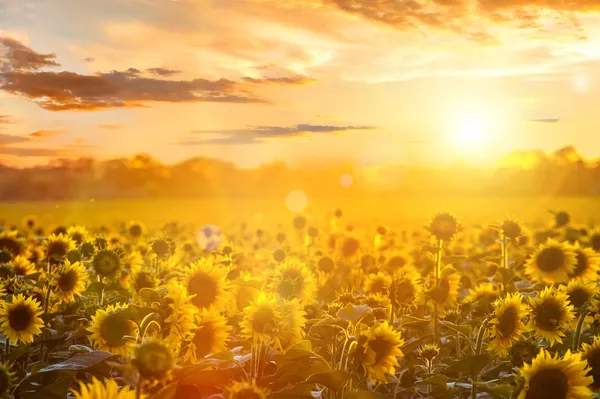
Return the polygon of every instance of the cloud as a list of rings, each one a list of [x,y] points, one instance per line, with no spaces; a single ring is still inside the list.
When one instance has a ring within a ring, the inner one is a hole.
[[[121,126],[117,124],[102,124],[98,125],[99,128],[105,130],[116,130],[120,129]]]
[[[1,134],[0,132],[0,146],[3,146],[12,144],[21,143],[29,141],[30,140],[26,137],[18,136],[6,134]]]
[[[39,138],[46,138],[55,137],[67,133],[67,130],[40,130],[29,134],[30,137]]]
[[[558,118],[539,118],[537,119],[531,119],[527,120],[528,122],[543,123],[556,123],[560,122],[560,119]]]
[[[12,94],[25,96],[37,103],[42,108],[53,111],[77,110],[90,111],[112,108],[145,106],[152,102],[216,102],[239,103],[262,103],[267,102],[254,94],[254,90],[257,85],[271,84],[290,85],[306,84],[308,80],[301,77],[262,79],[236,81],[228,79],[211,80],[200,78],[189,80],[165,80],[160,78],[144,76],[139,69],[131,68],[124,71],[115,71],[93,75],[85,75],[67,71],[56,72],[20,70],[14,68],[4,73],[0,89]],[[162,74],[175,71],[158,69]]]
[[[0,154],[5,155],[10,155],[22,157],[46,157],[57,156],[61,154],[58,150],[54,149],[42,148],[28,148],[10,147],[6,147],[0,146]]]
[[[0,124],[10,124],[14,123],[10,118],[8,115],[0,115]]]
[[[146,70],[152,74],[165,77],[169,77],[182,72],[181,71],[168,69],[158,67],[154,68],[150,68]]]
[[[7,37],[0,37],[0,69],[4,71],[9,70],[28,70],[26,71],[38,70],[44,67],[56,67],[61,65],[55,61],[56,55],[54,54],[44,54],[38,53],[14,39]]]
[[[198,140],[186,140],[179,143],[185,145],[218,144],[249,144],[259,142],[266,138],[288,138],[304,136],[311,133],[322,134],[337,134],[350,131],[359,130],[374,130],[378,128],[371,126],[343,126],[321,125],[300,124],[291,127],[271,126],[255,126],[244,129],[204,130],[197,130],[190,132],[194,134],[218,134],[226,136],[217,138]]]

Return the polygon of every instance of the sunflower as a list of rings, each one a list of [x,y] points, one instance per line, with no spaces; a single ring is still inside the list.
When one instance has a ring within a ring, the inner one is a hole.
[[[432,300],[440,306],[444,307],[453,305],[456,301],[460,287],[461,276],[456,271],[454,268],[448,266],[442,270],[438,285],[436,288],[433,274],[428,275],[425,285],[425,294]]]
[[[588,344],[584,343],[582,346],[582,359],[586,361],[589,367],[587,375],[593,377],[593,382],[591,386],[596,392],[600,390],[600,337],[596,336],[593,340],[592,344]]]
[[[560,289],[566,293],[569,301],[576,311],[579,309],[591,300],[594,296],[597,285],[595,282],[587,282],[581,279],[575,279],[577,280],[572,280],[565,286],[561,286]]]
[[[296,297],[301,303],[310,303],[314,301],[317,288],[316,283],[310,270],[304,263],[297,259],[293,258],[288,258],[276,267],[275,272],[269,285],[271,292],[277,293],[283,299],[288,300]]]
[[[197,327],[193,330],[187,333],[185,340],[183,352],[183,360],[186,362],[195,363],[199,360],[209,355],[221,352],[226,350],[229,337],[232,327],[227,324],[227,319],[213,307],[201,310],[196,321]]]
[[[255,383],[249,382],[240,382],[234,381],[226,390],[225,399],[266,399],[269,395],[269,391],[264,388],[258,387]]]
[[[305,329],[307,322],[306,316],[307,314],[300,303],[297,298],[295,298],[289,301],[283,301],[280,305],[280,311],[282,316],[281,329],[281,340],[280,340],[283,350],[286,350],[304,339],[305,335]]]
[[[497,287],[493,283],[487,282],[476,285],[474,289],[469,289],[469,296],[464,298],[473,305],[474,317],[483,316],[493,311],[494,309],[492,305],[498,298],[499,293]]]
[[[431,233],[435,237],[439,240],[447,241],[451,240],[458,231],[460,231],[461,226],[458,223],[457,219],[453,214],[449,213],[437,213],[431,220],[428,226],[424,228]]]
[[[135,323],[116,314],[128,307],[118,303],[114,305],[108,305],[106,309],[98,309],[92,319],[92,324],[86,329],[92,333],[90,338],[99,350],[111,352],[116,355],[121,355],[126,358],[135,344],[125,336],[135,336],[137,333],[137,327]]]
[[[167,344],[157,339],[149,339],[144,342],[135,348],[134,355],[132,363],[143,378],[153,380],[162,380],[166,378],[168,374],[174,366],[174,358],[171,350]]]
[[[84,242],[86,238],[88,235],[87,229],[85,227],[81,226],[72,226],[67,229],[67,234],[70,239],[74,241],[76,245],[79,245]]]
[[[12,389],[15,383],[16,377],[14,373],[11,369],[11,364],[7,363],[0,363],[0,397],[4,398],[7,393]]]
[[[525,379],[524,385],[517,399],[587,399],[592,397],[592,391],[587,387],[593,383],[592,376],[586,376],[586,363],[582,361],[580,353],[573,354],[569,351],[560,359],[557,354],[554,356],[550,355],[546,350],[542,349],[538,355],[534,358],[531,364],[526,364],[519,369],[521,376]]]
[[[397,357],[404,356],[400,348],[404,342],[399,331],[395,331],[386,321],[376,326],[370,328],[363,333],[363,338],[361,343],[357,349],[357,356],[370,381],[375,384],[379,382],[386,383],[387,381],[386,375],[395,373],[396,369],[399,365]]]
[[[385,275],[381,272],[377,272],[379,273],[367,275],[363,288],[365,293],[381,294],[386,295],[389,293],[389,287],[391,283],[392,279],[390,276]]]
[[[18,255],[12,259],[10,263],[10,266],[14,274],[18,276],[25,276],[36,273],[35,265],[27,259],[27,257],[20,255]]]
[[[192,304],[192,296],[187,295],[187,291],[183,285],[179,283],[172,283],[167,286],[167,293],[163,302],[167,308],[165,312],[167,315],[162,324],[163,337],[169,346],[173,349],[175,353],[178,353],[182,342],[188,333],[196,328],[195,321],[195,315],[198,311],[198,308]]]
[[[13,257],[17,256],[17,255],[21,254],[24,249],[24,245],[21,238],[18,235],[18,231],[9,231],[5,230],[0,232],[0,250],[4,249],[11,253]]]
[[[36,228],[39,224],[37,217],[34,215],[26,215],[22,220],[22,225],[25,229],[32,230]]]
[[[436,344],[425,344],[423,345],[417,349],[418,356],[424,359],[426,359],[430,361],[437,357],[438,356],[440,352],[440,347]]]
[[[71,263],[67,260],[64,265],[55,272],[55,277],[50,284],[54,287],[54,295],[60,299],[60,301],[65,303],[74,302],[76,296],[80,296],[85,289],[89,278],[88,274],[84,266],[79,262]]]
[[[205,258],[191,264],[191,265],[184,270],[183,279],[184,285],[190,295],[194,295],[191,302],[200,309],[212,306],[219,309],[223,307],[228,301],[228,282],[226,279],[227,273],[227,269],[214,265],[210,259]]]
[[[371,308],[374,317],[379,320],[388,320],[390,316],[391,309],[390,308],[391,301],[387,295],[371,293],[365,296],[361,301],[361,303]]]
[[[33,342],[35,336],[41,334],[41,329],[44,325],[43,320],[39,317],[43,312],[39,303],[31,297],[26,298],[23,294],[12,295],[12,302],[3,302],[0,311],[0,330],[5,337],[17,344],[21,342],[24,343],[29,343]]]
[[[521,225],[518,221],[511,219],[505,219],[500,226],[502,232],[505,237],[509,239],[514,240],[518,239],[522,234],[522,229]]]
[[[413,268],[405,268],[393,275],[389,290],[389,296],[392,303],[397,309],[409,309],[415,306],[421,297],[422,293],[421,275]]]
[[[92,266],[95,272],[98,276],[103,277],[112,278],[118,275],[122,265],[122,260],[120,254],[113,250],[107,249],[100,249],[94,256],[92,262]]]
[[[269,294],[261,293],[257,300],[243,310],[243,318],[240,324],[243,334],[247,337],[262,343],[273,342],[275,347],[279,346],[279,333],[282,327],[283,320],[277,298]]]
[[[525,272],[532,280],[540,280],[549,283],[554,283],[565,282],[569,280],[569,274],[573,273],[576,262],[576,255],[570,246],[548,238],[546,243],[541,245],[535,253],[531,255],[525,266]]]
[[[576,262],[573,270],[569,275],[570,278],[577,278],[588,281],[598,281],[599,277],[598,273],[600,270],[600,257],[593,249],[585,247],[581,247],[578,241],[572,248],[576,256]]]
[[[538,336],[545,339],[551,345],[557,342],[562,344],[562,339],[565,335],[564,330],[568,329],[572,321],[575,317],[573,310],[573,305],[569,304],[569,299],[566,293],[547,286],[537,297],[530,299],[531,313],[528,326]]]
[[[158,279],[153,271],[138,266],[132,269],[131,276],[129,283],[129,288],[134,298],[137,298],[140,292],[144,288],[148,288],[153,289],[158,286]]]
[[[90,383],[80,382],[79,392],[73,390],[73,392],[75,399],[136,399],[136,394],[134,390],[127,386],[120,389],[116,381],[112,379],[106,379],[104,382],[93,376]]]
[[[533,337],[523,338],[523,335],[519,340],[512,345],[508,350],[510,359],[513,366],[517,367],[521,367],[527,363],[531,363],[541,350],[538,340]]]
[[[494,311],[490,323],[490,328],[488,329],[489,343],[488,350],[496,353],[501,357],[505,357],[508,353],[507,349],[513,341],[518,339],[527,329],[522,319],[529,313],[529,307],[523,303],[523,296],[519,293],[509,294],[493,303]]]
[[[138,222],[130,222],[127,231],[130,236],[134,239],[138,239],[144,234],[145,228],[143,224]]]
[[[61,260],[66,256],[69,251],[75,248],[75,242],[65,235],[61,233],[59,234],[52,234],[48,236],[46,244],[46,250],[47,258],[54,261]]]

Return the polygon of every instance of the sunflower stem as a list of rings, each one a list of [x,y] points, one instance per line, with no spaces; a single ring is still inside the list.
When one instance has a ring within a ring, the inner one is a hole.
[[[508,244],[507,239],[503,231],[502,233],[502,267],[504,268],[508,268]]]
[[[10,352],[10,343],[9,338],[6,338],[6,343],[5,341],[6,349],[6,355],[7,357]]]
[[[436,260],[435,273],[435,287],[438,288],[439,284],[441,265],[443,246],[443,240],[439,238],[438,243],[438,248]],[[438,304],[434,300],[434,312],[433,316],[434,320],[434,343],[438,344],[438,329],[439,331],[438,324]]]
[[[477,355],[481,354],[481,351],[483,342],[483,338],[485,334],[489,321],[486,317],[482,323],[479,330],[476,343],[476,350],[475,354]]]
[[[136,386],[136,399],[140,399],[141,395],[142,386],[143,378],[140,374],[138,381],[138,382]]]
[[[45,299],[44,310],[44,321],[45,325],[43,338],[45,342],[48,338],[49,327],[48,325],[50,322],[49,311],[48,313],[50,298],[50,293],[51,291],[50,286],[50,282],[48,282],[46,295]],[[42,360],[44,361],[48,359],[49,351],[46,343],[43,344]]]
[[[574,335],[573,340],[572,347],[572,351],[575,352],[578,350],[580,342],[581,334],[584,322],[588,312],[587,309],[582,309],[581,312]]]

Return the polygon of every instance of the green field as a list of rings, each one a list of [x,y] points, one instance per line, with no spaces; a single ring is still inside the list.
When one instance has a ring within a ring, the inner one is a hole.
[[[210,223],[222,226],[242,221],[257,225],[272,226],[282,223],[288,223],[295,214],[286,209],[284,200],[204,199],[151,199],[147,200],[117,200],[58,202],[32,202],[0,203],[0,219],[9,224],[18,224],[26,215],[36,215],[44,225],[72,224],[97,225],[113,225],[119,222],[133,220],[142,221],[150,227],[155,227],[167,222],[174,221],[199,225]],[[596,198],[527,198],[386,198],[358,200],[324,199],[310,201],[304,213],[317,225],[325,223],[336,208],[343,209],[345,222],[367,226],[377,222],[392,225],[421,225],[437,211],[453,211],[465,225],[486,224],[508,216],[515,217],[527,223],[542,223],[551,219],[548,210],[567,210],[575,223],[585,224],[600,221],[600,199]]]

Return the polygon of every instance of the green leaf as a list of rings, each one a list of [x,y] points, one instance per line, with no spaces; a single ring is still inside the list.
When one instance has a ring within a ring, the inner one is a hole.
[[[99,294],[103,291],[106,286],[107,285],[101,282],[97,281],[92,283],[87,287],[87,288],[85,292],[87,293],[91,293],[90,292]]]
[[[466,325],[457,325],[451,322],[447,321],[440,320],[439,323],[449,329],[454,331],[455,332],[460,334],[464,337],[471,343],[472,331],[473,330],[472,326]]]
[[[447,385],[448,376],[441,374],[436,374],[426,379],[417,382],[417,384],[424,384],[437,385],[445,388]]]
[[[307,382],[319,384],[331,389],[336,392],[338,391],[345,385],[349,378],[349,375],[345,371],[337,370],[330,370],[325,372],[315,374],[309,377]]]
[[[475,355],[464,358],[450,365],[446,368],[446,372],[454,372],[465,373],[471,376],[475,376],[489,363],[491,359],[489,354],[478,354],[480,355]]]
[[[313,348],[311,342],[308,340],[303,340],[294,345],[287,350],[286,353],[294,350],[299,351],[312,352]]]
[[[24,355],[28,354],[31,349],[31,345],[19,345],[11,352],[9,354],[6,358],[6,360],[12,363],[17,362],[15,361],[19,359]]]
[[[47,385],[39,387],[33,390],[24,391],[20,392],[19,397],[22,399],[63,399],[67,397],[69,389],[75,380],[75,376],[71,374],[62,373],[52,382]]]
[[[363,305],[358,305],[348,304],[343,308],[338,311],[336,315],[341,319],[347,321],[351,322],[352,324],[356,324],[364,318],[371,314],[372,310],[369,306]]]
[[[160,302],[161,298],[161,296],[158,290],[150,288],[142,288],[139,292],[140,297],[144,302],[149,303],[156,302]]]
[[[130,305],[126,308],[118,311],[113,314],[122,318],[133,321],[136,325],[140,326],[140,324],[147,315],[153,312],[153,309],[148,307],[144,307],[136,305]]]
[[[344,396],[344,399],[389,399],[389,396],[378,392],[370,391],[356,391],[358,392],[353,392],[349,393]]]
[[[112,353],[98,351],[90,353],[75,356],[65,361],[44,367],[37,372],[37,374],[49,372],[60,371],[96,372],[97,373],[104,362],[115,357]]]
[[[314,384],[310,383],[299,383],[301,384],[296,384],[289,388],[286,388],[272,393],[267,397],[270,399],[314,399],[314,396],[312,390],[314,388]]]

